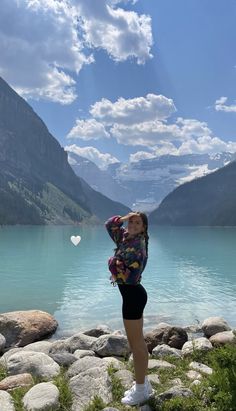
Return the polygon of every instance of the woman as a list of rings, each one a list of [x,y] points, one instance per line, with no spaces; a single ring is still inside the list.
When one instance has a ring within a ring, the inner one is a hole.
[[[123,404],[132,405],[140,404],[147,400],[152,394],[152,388],[150,383],[147,378],[148,360],[148,352],[143,333],[143,313],[147,300],[147,294],[145,289],[141,284],[141,276],[147,262],[148,254],[148,220],[146,214],[139,212],[132,212],[122,217],[118,216],[112,217],[105,223],[108,233],[116,244],[115,255],[109,258],[108,264],[111,275],[110,279],[113,285],[117,284],[123,299],[122,312],[124,325],[129,343],[133,356],[135,375],[135,382],[130,390],[126,391],[124,397],[121,401]],[[125,221],[128,222],[126,230],[122,226]]]

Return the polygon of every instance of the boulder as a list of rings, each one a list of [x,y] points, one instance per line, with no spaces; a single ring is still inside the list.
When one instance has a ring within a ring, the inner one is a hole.
[[[6,341],[5,337],[1,334],[0,335],[0,353],[2,353],[6,345]]]
[[[209,340],[213,345],[214,346],[229,344],[235,344],[236,346],[236,336],[232,330],[230,331],[225,331],[217,333],[211,336]]]
[[[179,350],[175,348],[169,347],[169,346],[165,344],[161,344],[154,348],[152,352],[152,355],[157,358],[161,358],[167,356],[171,356],[177,358],[181,358],[182,354],[181,350]]]
[[[162,342],[165,344],[169,345],[169,346],[174,348],[181,349],[184,344],[184,343],[188,341],[188,335],[186,331],[183,328],[179,327],[173,327],[165,329],[165,330],[162,337]]]
[[[164,323],[160,323],[157,327],[157,328],[151,331],[144,334],[144,338],[147,345],[147,346],[149,353],[152,353],[152,350],[158,345],[162,344],[163,342],[163,336],[164,332],[170,329],[172,327],[169,325]]]
[[[93,347],[97,340],[97,338],[95,337],[89,336],[82,333],[78,333],[69,338],[67,338],[66,342],[69,346],[69,350],[72,354],[73,352],[79,349],[86,350],[94,350]]]
[[[186,342],[182,348],[182,354],[185,355],[191,354],[195,351],[193,350],[202,351],[208,351],[212,349],[213,349],[213,347],[211,343],[208,339],[204,337],[200,337],[191,341]]]
[[[160,384],[160,382],[158,374],[153,373],[148,375],[148,380],[151,382],[149,383]]]
[[[9,375],[13,375],[25,373],[29,373],[33,375],[33,376],[42,377],[49,379],[57,376],[60,372],[60,366],[51,358],[47,355],[43,353],[40,353],[22,350],[13,354],[6,360],[5,365]],[[0,362],[1,363],[2,358]]]
[[[175,369],[176,367],[176,366],[166,361],[160,360],[150,359],[148,362],[148,369],[151,370],[156,368],[159,369]]]
[[[207,365],[197,362],[194,361],[189,364],[189,367],[193,369],[194,370],[198,371],[207,375],[211,375],[213,371],[212,368],[207,366]]]
[[[15,411],[14,403],[12,398],[10,394],[8,392],[0,390],[0,410],[3,411]]]
[[[202,375],[198,372],[194,370],[191,370],[187,372],[186,375],[189,379],[194,380],[198,380],[202,379]]]
[[[49,354],[50,357],[60,366],[67,367],[73,364],[77,359],[74,355],[67,352],[60,352],[53,354]]]
[[[69,368],[67,372],[67,376],[70,378],[81,373],[81,372],[85,372],[91,368],[98,367],[96,368],[105,369],[107,368],[107,364],[103,362],[104,361],[100,358],[87,356],[89,357],[84,357],[74,362]]]
[[[99,396],[107,406],[112,400],[112,387],[111,380],[108,373],[105,369],[98,367],[94,367],[96,368],[91,368],[84,371],[70,379],[69,386],[73,394],[73,398],[72,411],[81,411],[85,409],[94,398],[95,396]],[[90,358],[94,360],[96,358]]]
[[[99,337],[102,335],[111,334],[112,332],[112,330],[106,325],[98,325],[97,327],[83,332],[83,334],[94,337],[98,338]]]
[[[116,358],[112,357],[103,357],[102,360],[105,365],[106,363],[108,368],[111,364],[115,369],[119,370],[121,370],[125,369],[125,367],[124,363]]]
[[[23,373],[25,374],[20,374],[7,377],[0,381],[0,390],[4,390],[6,391],[14,389],[20,387],[25,387],[33,385],[34,383],[32,376],[28,373]]]
[[[156,397],[162,401],[170,400],[170,399],[178,397],[189,397],[193,396],[193,394],[191,390],[187,388],[183,387],[182,387],[179,385],[177,385],[162,393]]]
[[[172,379],[168,382],[173,386],[183,386],[183,384],[180,378],[173,378],[175,379]]]
[[[49,382],[45,382],[37,384],[33,387],[27,392],[23,398],[23,405],[27,411],[43,411],[47,410],[54,411],[58,410],[59,402],[59,391],[57,387],[53,383]]]
[[[10,357],[12,355],[17,352],[21,352],[23,350],[23,346],[22,348],[13,348],[7,351],[1,356],[0,361],[0,365],[4,367],[5,367],[6,362]]]
[[[224,318],[220,317],[210,317],[206,319],[205,319],[202,324],[202,329],[204,333],[205,337],[209,338],[213,335],[220,332],[229,331],[232,329],[230,327]]]
[[[125,357],[129,355],[130,349],[127,338],[124,336],[110,334],[108,335],[104,335],[98,338],[96,341],[93,346],[93,350],[94,350],[96,354],[102,357],[111,356],[123,356]]]
[[[118,371],[113,375],[120,380],[122,384],[125,389],[129,389],[132,386],[133,382],[133,375],[130,371],[125,369],[122,369]]]
[[[48,355],[51,347],[52,346],[52,342],[46,341],[38,341],[27,345],[23,347],[23,350],[29,351],[40,352]]]
[[[86,356],[95,356],[95,352],[91,350],[83,350],[80,349],[76,350],[73,354],[77,359],[82,358]]]
[[[37,310],[30,310],[28,311],[19,311],[0,314],[0,331],[4,336],[6,340],[6,347],[14,346],[21,347],[31,343],[35,341],[41,340],[49,336],[54,333],[58,325],[57,321],[49,314],[45,312]]]

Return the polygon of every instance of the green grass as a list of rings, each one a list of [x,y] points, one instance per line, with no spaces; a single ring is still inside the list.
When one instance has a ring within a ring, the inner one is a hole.
[[[5,368],[1,366],[0,367],[0,381],[7,377],[7,372]]]
[[[89,403],[89,405],[84,408],[84,411],[99,411],[106,407],[106,405],[103,401],[99,396],[95,396],[93,400]]]

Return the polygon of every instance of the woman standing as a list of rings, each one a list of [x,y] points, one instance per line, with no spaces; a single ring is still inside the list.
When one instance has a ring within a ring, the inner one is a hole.
[[[135,382],[130,390],[126,391],[124,396],[121,401],[123,404],[132,405],[140,404],[147,400],[152,394],[152,388],[150,383],[147,378],[148,360],[148,352],[143,333],[143,313],[147,300],[147,294],[145,289],[141,284],[141,276],[147,262],[148,254],[148,220],[146,214],[139,212],[132,212],[124,216],[116,216],[112,217],[105,223],[108,233],[116,244],[115,255],[109,258],[108,264],[111,275],[110,279],[113,285],[117,284],[123,299],[122,311],[124,326],[126,331],[127,337],[133,356],[135,375]],[[126,229],[122,226],[125,221],[129,222]]]

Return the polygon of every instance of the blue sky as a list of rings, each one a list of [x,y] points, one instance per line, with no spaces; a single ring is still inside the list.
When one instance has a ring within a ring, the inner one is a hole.
[[[134,161],[163,154],[215,153],[222,151],[236,152],[236,0],[139,0],[135,1],[101,0],[2,0],[0,22],[0,42],[1,46],[0,75],[20,94],[24,97],[45,122],[49,129],[63,147],[91,159],[102,168],[115,161]]]

